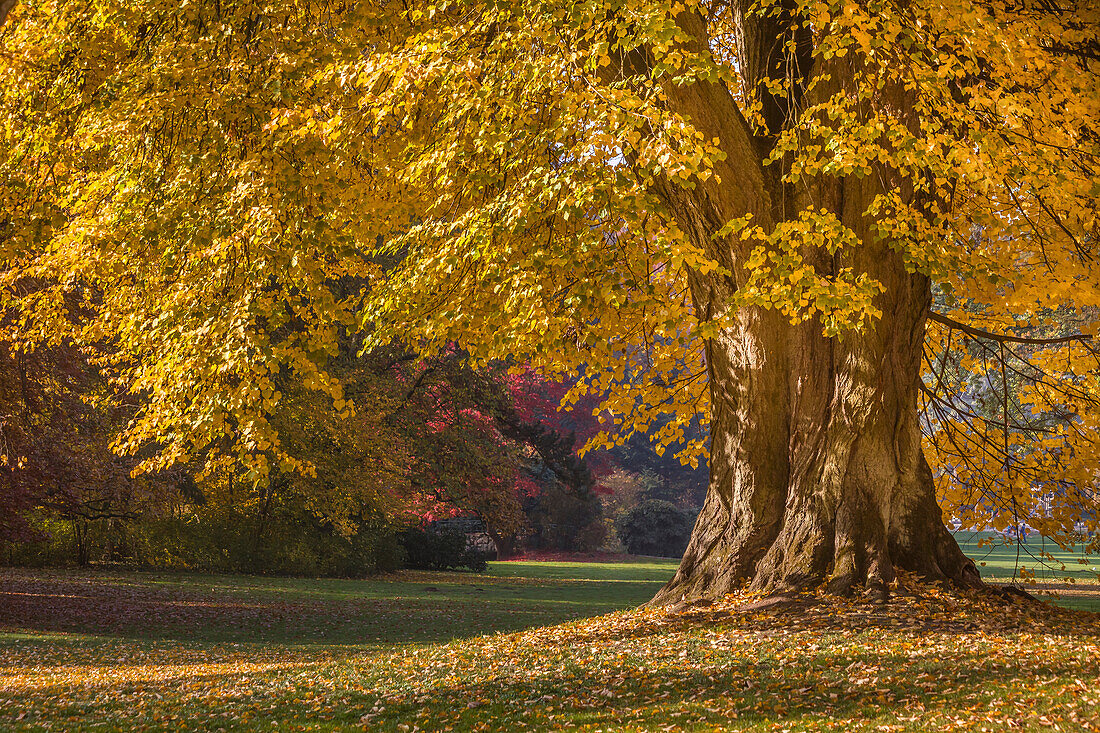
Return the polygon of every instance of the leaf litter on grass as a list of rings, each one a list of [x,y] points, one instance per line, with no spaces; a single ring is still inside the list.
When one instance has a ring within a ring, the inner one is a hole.
[[[499,721],[543,729],[566,727],[625,730],[691,729],[890,730],[966,729],[971,730],[1036,729],[1091,730],[1100,725],[1100,679],[1097,616],[1039,606],[1004,605],[977,597],[959,597],[935,588],[922,588],[919,595],[899,596],[885,606],[810,595],[771,610],[743,611],[749,597],[732,596],[719,603],[682,610],[639,611],[507,636],[477,644],[428,650],[415,661],[393,660],[390,670],[410,669],[408,694],[394,689],[388,723],[417,714],[431,720],[433,729],[476,729]],[[472,679],[459,670],[480,668],[494,671]],[[474,700],[485,705],[463,710],[461,700]],[[430,689],[431,707],[416,703]]]
[[[234,644],[29,633],[0,647],[0,727],[33,730],[79,728],[93,730],[563,730],[1068,730],[1100,730],[1100,626],[1097,615],[1025,603],[1011,603],[909,583],[885,605],[808,593],[772,607],[745,593],[715,603],[674,609],[643,609],[526,630],[439,643],[363,646],[274,644],[253,638]]]

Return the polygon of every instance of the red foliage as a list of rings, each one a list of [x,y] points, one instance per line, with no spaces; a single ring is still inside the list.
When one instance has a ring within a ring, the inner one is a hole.
[[[588,401],[569,412],[558,408],[572,384],[547,380],[531,370],[507,371],[497,368],[474,370],[463,363],[461,353],[452,348],[436,357],[408,365],[399,377],[409,390],[401,420],[416,463],[410,467],[414,487],[409,510],[423,522],[471,513],[484,519],[492,532],[512,535],[525,521],[522,508],[543,493],[541,482],[552,476],[568,484],[579,482],[586,491],[592,489],[592,475],[577,454],[577,447],[600,429]]]

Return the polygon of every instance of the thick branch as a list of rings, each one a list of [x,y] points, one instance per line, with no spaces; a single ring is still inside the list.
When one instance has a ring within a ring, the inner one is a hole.
[[[0,28],[4,25],[9,13],[17,3],[17,0],[0,0]]]
[[[999,334],[965,324],[938,313],[930,310],[928,314],[929,319],[977,338],[987,339],[1003,343],[1015,343],[1045,345],[1066,343],[1076,341],[1084,342],[1092,339],[1092,335],[1084,334],[1073,334],[1061,337],[1049,338],[1031,338],[1015,336],[1004,334]]]

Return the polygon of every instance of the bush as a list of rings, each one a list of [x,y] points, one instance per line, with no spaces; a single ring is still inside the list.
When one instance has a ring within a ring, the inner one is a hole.
[[[524,543],[529,549],[580,552],[589,552],[599,549],[605,539],[601,519],[602,505],[590,487],[571,487],[556,481],[545,482],[536,496],[525,499],[524,509],[531,531]]]
[[[82,538],[88,558],[93,564],[119,564],[135,568],[227,572],[267,573],[318,576],[361,577],[398,568],[401,560],[396,528],[381,517],[366,517],[357,522],[355,535],[345,536],[300,510],[274,505],[261,533],[255,517],[230,507],[200,506],[176,516],[142,518],[127,522],[104,520],[78,522],[48,517],[32,517],[33,526],[46,538],[41,541],[0,546],[0,562],[16,565],[72,565],[78,563],[77,538]]]
[[[487,567],[487,554],[474,548],[467,547],[467,538],[465,533],[454,530],[434,530],[412,529],[402,534],[401,543],[405,550],[407,567],[416,569],[437,570],[451,570],[464,567],[476,572],[484,571]]]
[[[694,515],[667,501],[656,499],[648,499],[636,505],[619,516],[616,521],[616,530],[621,540],[631,554],[676,557],[681,556],[686,548],[694,521]]]

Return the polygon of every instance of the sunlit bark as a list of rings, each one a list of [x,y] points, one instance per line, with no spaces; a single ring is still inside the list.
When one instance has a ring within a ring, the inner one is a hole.
[[[833,592],[847,592],[859,585],[883,595],[899,568],[964,584],[980,583],[979,575],[946,529],[936,499],[931,471],[922,453],[917,407],[924,329],[931,297],[928,278],[907,271],[899,253],[872,235],[865,211],[885,186],[905,186],[885,169],[873,177],[816,180],[797,188],[781,182],[775,167],[762,165],[769,138],[752,135],[728,89],[720,84],[700,83],[668,88],[669,101],[709,138],[718,137],[726,154],[712,179],[691,189],[666,184],[660,189],[681,228],[733,274],[690,277],[695,306],[708,318],[725,316],[733,325],[707,344],[712,409],[709,493],[677,575],[656,598],[656,603],[722,595],[746,583],[765,592],[827,583]],[[834,275],[843,267],[869,275],[884,287],[875,304],[883,315],[865,330],[826,339],[816,320],[792,325],[776,311],[744,307],[732,314],[730,303],[747,276],[742,261],[745,254],[738,239],[714,237],[724,223],[749,213],[757,224],[768,227],[809,206],[828,209],[859,238],[863,246],[832,255],[816,250],[801,253],[820,275]],[[775,38],[776,29],[744,25],[743,70],[760,66],[752,32]],[[904,111],[905,93],[885,88],[879,101]],[[831,70],[835,86],[817,91],[827,95],[847,84],[843,63]],[[703,24],[684,23],[701,37]]]

